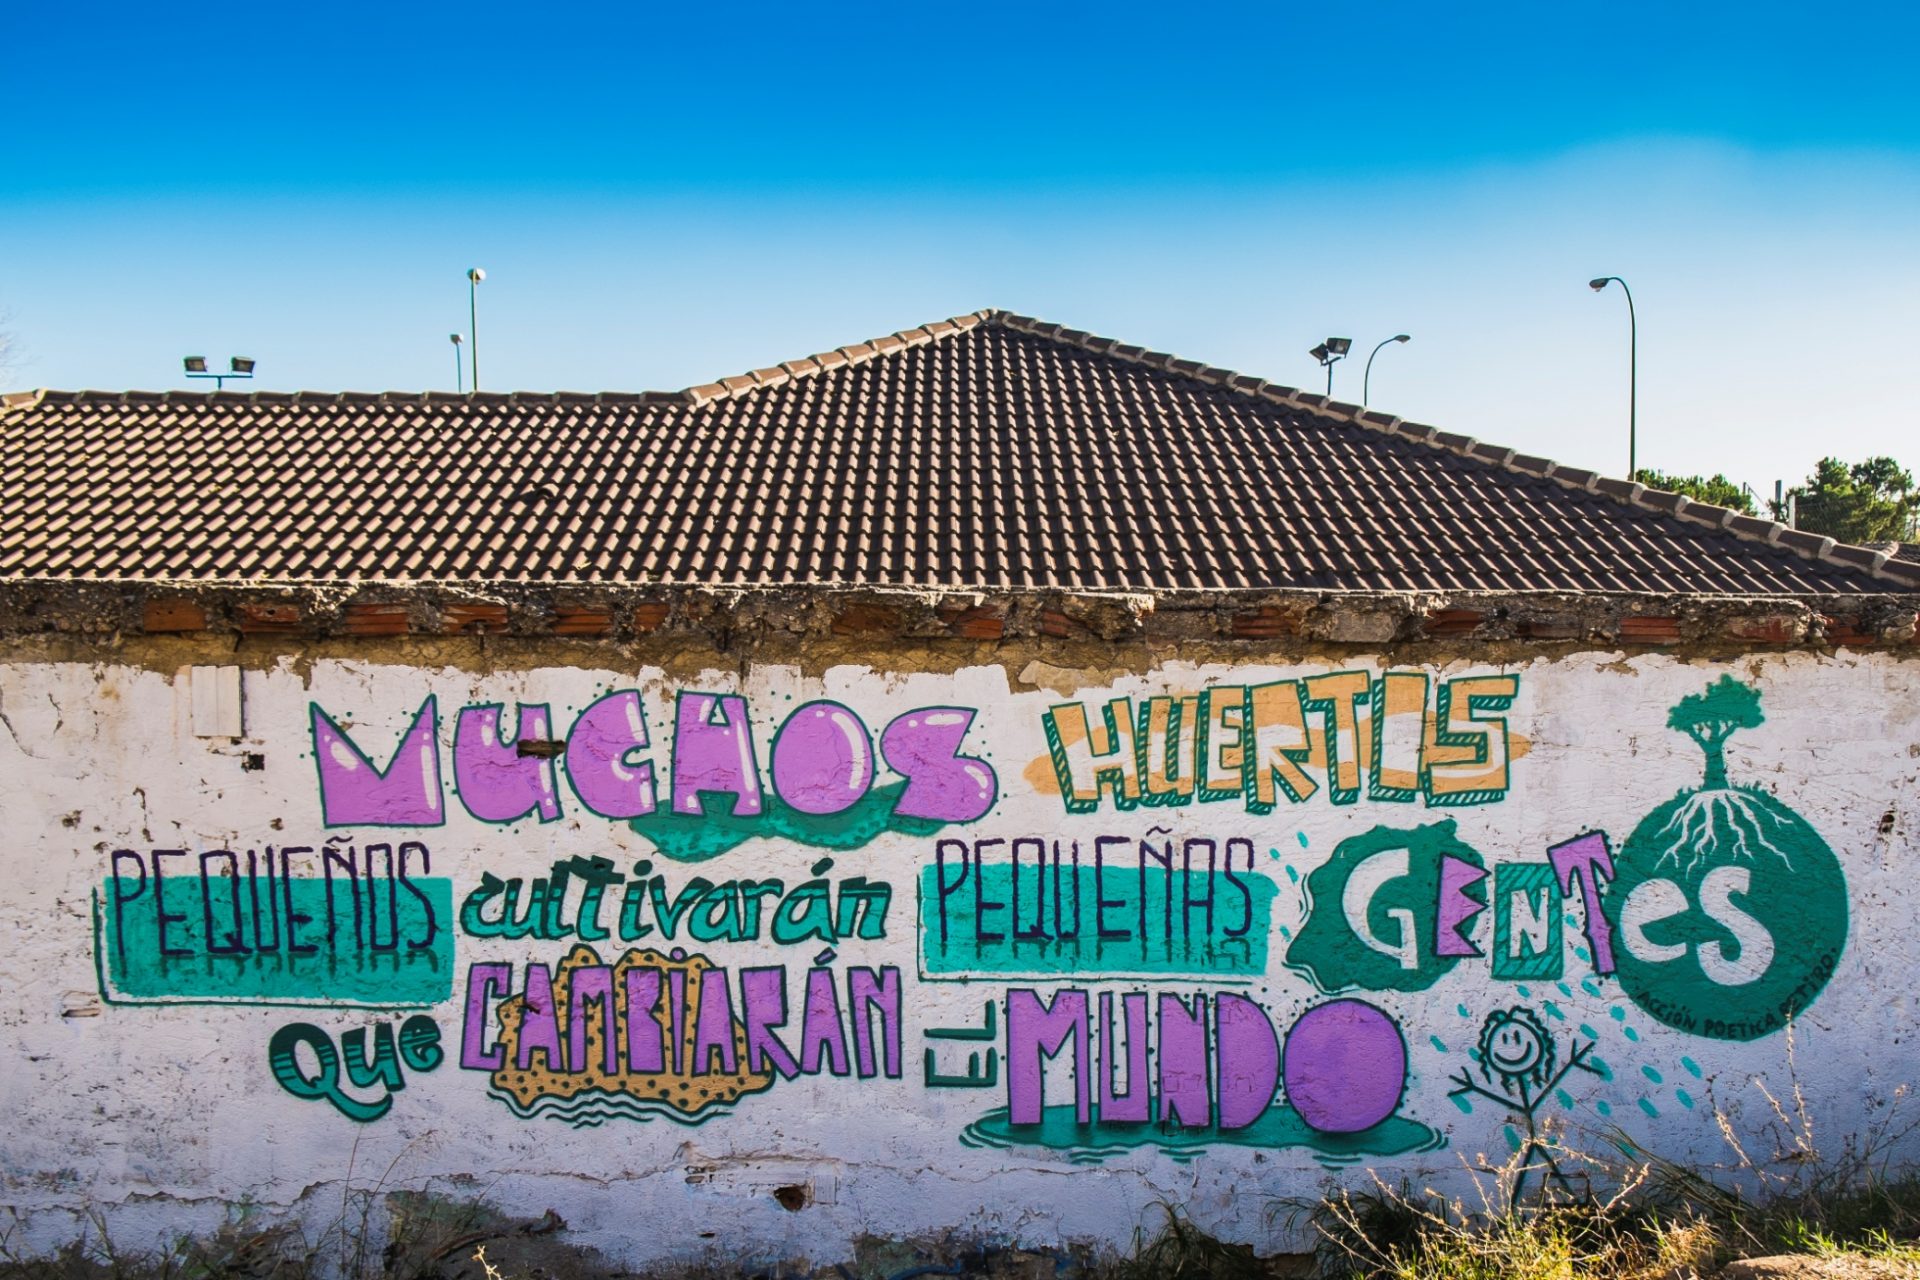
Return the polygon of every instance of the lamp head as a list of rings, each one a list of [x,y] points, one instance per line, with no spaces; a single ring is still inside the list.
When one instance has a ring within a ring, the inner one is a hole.
[[[452,344],[457,347],[463,342],[463,337],[461,333],[456,332],[449,334],[449,339]]]
[[[1326,341],[1326,345],[1330,353],[1335,356],[1344,356],[1349,352],[1351,345],[1351,339],[1330,337]]]
[[[252,376],[256,361],[252,358],[235,356],[230,359],[230,369],[233,374],[243,376]]]
[[[1404,344],[1410,341],[1410,335],[1404,333],[1393,336],[1392,341],[1397,343]]]
[[[1590,288],[1597,292],[1605,289],[1612,277],[1605,277],[1603,278],[1597,278],[1590,281]]]
[[[205,356],[189,356],[182,359],[185,372],[192,373],[205,373],[207,368]]]
[[[467,276],[471,283],[476,284],[485,280],[486,274],[484,270],[478,267],[474,267],[469,269]]]
[[[1329,362],[1329,350],[1326,343],[1320,343],[1308,353],[1323,365]]]

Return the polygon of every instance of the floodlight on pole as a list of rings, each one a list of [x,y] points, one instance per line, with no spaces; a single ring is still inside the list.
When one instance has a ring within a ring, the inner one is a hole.
[[[472,373],[472,389],[477,393],[480,389],[477,353],[477,285],[487,277],[485,271],[478,267],[473,267],[466,273],[470,286],[470,322],[469,337],[471,344],[470,356]]]
[[[1369,356],[1363,376],[1363,387],[1362,408],[1369,404],[1370,383],[1370,372],[1374,357],[1387,345],[1396,343],[1404,344],[1410,341],[1410,335],[1402,333],[1384,340],[1375,347]]]
[[[455,358],[456,376],[456,388],[457,394],[464,394],[464,367],[462,354],[460,350],[463,338],[459,332],[449,334],[449,340],[452,345]]]
[[[1351,339],[1334,337],[1330,337],[1309,352],[1327,371],[1327,396],[1331,399],[1332,389],[1332,365],[1347,356],[1351,346]]]
[[[256,362],[253,358],[235,356],[230,358],[228,371],[214,372],[208,370],[207,361],[204,356],[190,356],[182,358],[185,377],[197,379],[211,379],[216,381],[216,390],[223,389],[225,381],[231,379],[252,379]]]
[[[1609,283],[1619,283],[1626,297],[1629,310],[1630,326],[1630,400],[1629,423],[1629,464],[1627,479],[1632,480],[1637,470],[1637,321],[1631,291],[1624,279],[1617,276],[1608,276],[1589,280],[1590,288],[1597,292],[1603,291]]]

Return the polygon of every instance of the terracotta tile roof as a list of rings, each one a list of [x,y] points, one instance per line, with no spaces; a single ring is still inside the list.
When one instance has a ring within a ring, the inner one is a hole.
[[[1888,592],[1920,588],[1920,567],[1824,539],[1205,366],[1001,312],[981,312],[672,394],[30,393],[0,408],[0,577],[926,585],[993,588],[1586,591],[1758,595]]]

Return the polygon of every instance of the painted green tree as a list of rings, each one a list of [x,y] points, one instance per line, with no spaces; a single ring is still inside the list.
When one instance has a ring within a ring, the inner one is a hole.
[[[1764,720],[1758,691],[1728,675],[1724,675],[1700,694],[1683,697],[1669,712],[1667,727],[1684,732],[1700,746],[1706,758],[1706,768],[1703,790],[1724,789],[1729,785],[1723,751],[1727,740],[1736,729],[1758,727]]]

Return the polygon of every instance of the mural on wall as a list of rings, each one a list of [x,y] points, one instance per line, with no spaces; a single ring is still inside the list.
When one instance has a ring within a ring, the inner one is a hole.
[[[397,701],[359,713],[321,684],[279,735],[304,747],[310,792],[282,796],[269,840],[227,836],[201,847],[108,849],[93,879],[93,956],[101,993],[112,1005],[239,1004],[305,1010],[261,1036],[260,1069],[313,1114],[375,1123],[422,1098],[478,1097],[499,1121],[645,1133],[884,1105],[924,1111],[952,1145],[1086,1164],[1149,1152],[1186,1162],[1205,1150],[1291,1151],[1328,1168],[1508,1142],[1531,1189],[1569,1187],[1553,1133],[1570,1116],[1691,1111],[1714,1046],[1764,1040],[1813,1007],[1848,947],[1850,892],[1838,857],[1812,823],[1728,764],[1728,741],[1765,723],[1756,684],[1681,672],[1664,727],[1704,754],[1704,776],[1650,811],[1541,801],[1579,760],[1544,756],[1532,675],[1395,669],[1224,672],[1189,688],[1137,679],[1111,689],[990,701],[928,676],[907,687],[868,673],[825,688],[788,675],[702,689],[599,684],[570,706],[538,670],[500,680],[514,695],[462,705],[424,672]],[[1609,712],[1659,734],[1662,712],[1623,700]]]

